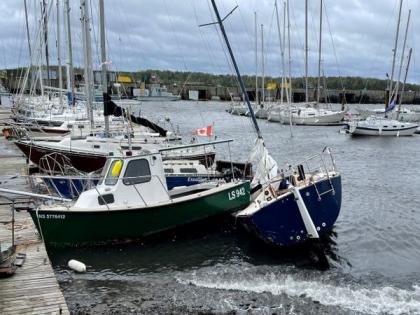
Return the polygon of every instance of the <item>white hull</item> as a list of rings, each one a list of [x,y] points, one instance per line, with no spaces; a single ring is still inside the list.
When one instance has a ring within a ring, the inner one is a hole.
[[[418,127],[418,124],[399,122],[399,121],[382,118],[379,119],[377,118],[370,117],[365,120],[352,122],[348,124],[348,133],[354,136],[412,136],[416,131]]]
[[[292,113],[291,120],[292,124],[297,125],[324,125],[340,123],[344,119],[345,113],[343,110],[338,112],[328,112],[330,113],[308,116],[310,115],[300,115],[296,113]],[[290,119],[289,114],[286,109],[286,111],[280,113],[280,122],[286,124],[290,124]]]

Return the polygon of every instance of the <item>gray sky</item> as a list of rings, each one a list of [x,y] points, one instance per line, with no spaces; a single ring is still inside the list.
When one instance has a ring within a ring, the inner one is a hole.
[[[214,21],[210,0],[105,0],[108,53],[114,70],[163,69],[217,73],[231,73],[219,36],[214,26],[198,28],[198,24]],[[390,73],[397,18],[398,0],[324,0],[326,12],[323,25],[323,68],[326,76],[340,75],[363,76],[385,78],[385,73]],[[255,74],[254,12],[257,12],[258,28],[264,23],[265,55],[265,74],[281,76],[281,57],[274,10],[274,0],[216,0],[222,16],[238,4],[238,9],[227,19],[225,25],[242,73]],[[0,4],[0,68],[28,65],[28,54],[23,6],[23,0],[3,0]],[[304,6],[304,0],[291,0],[290,9],[292,75],[303,76]],[[414,47],[409,77],[409,82],[419,82],[416,44],[420,26],[420,21],[415,18],[420,15],[420,0],[404,0],[396,72],[397,76],[408,9],[412,8],[412,17],[407,43],[407,47]],[[319,0],[309,0],[309,73],[315,76],[317,71],[319,24]],[[80,24],[79,0],[70,0],[72,7],[72,31],[75,63],[81,65],[83,61],[82,42]],[[28,0],[32,41],[32,47],[37,46],[34,39],[40,13],[39,0]],[[49,22],[51,63],[56,63],[56,9],[54,1]],[[98,35],[97,0],[91,0],[93,16],[93,38],[94,63],[98,68]],[[283,28],[283,2],[279,0],[281,28]],[[62,56],[66,57],[63,31]],[[261,45],[259,41],[259,53],[261,57]]]

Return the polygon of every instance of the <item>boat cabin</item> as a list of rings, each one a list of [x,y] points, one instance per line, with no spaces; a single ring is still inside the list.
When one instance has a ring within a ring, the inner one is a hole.
[[[97,186],[84,192],[80,195],[73,208],[94,209],[100,210],[114,208],[127,208],[147,206],[161,202],[166,202],[170,200],[166,183],[162,160],[160,153],[143,153],[145,154],[128,157],[115,157],[109,158],[103,170],[102,179]]]

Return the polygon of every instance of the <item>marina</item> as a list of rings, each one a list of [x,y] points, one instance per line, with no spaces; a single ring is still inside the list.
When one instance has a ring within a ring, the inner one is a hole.
[[[340,2],[272,0],[269,6],[208,0],[207,7],[198,1],[185,8],[172,2],[142,5],[141,20],[133,13],[138,3],[113,3],[102,0],[43,0],[37,4],[23,0],[21,9],[15,4],[0,5],[7,12],[19,12],[20,34],[12,35],[20,44],[19,54],[11,58],[10,49],[2,50],[4,71],[0,69],[0,314],[420,314],[420,244],[418,237],[420,195],[418,171],[420,117],[416,95],[420,90],[415,73],[415,44],[411,14],[418,7],[408,0],[396,0],[392,12],[374,13],[378,20],[389,14],[386,30],[372,25],[351,35],[344,30],[373,22],[373,18],[347,26]],[[371,36],[374,27],[387,35],[378,54],[378,33],[365,52],[363,62],[356,44],[350,49],[344,38]],[[386,51],[385,46],[392,52],[392,62],[385,62]],[[389,69],[385,76],[377,72]]]

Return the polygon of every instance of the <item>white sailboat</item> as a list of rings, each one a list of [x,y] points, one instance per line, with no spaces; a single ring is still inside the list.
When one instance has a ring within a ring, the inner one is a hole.
[[[284,124],[288,124],[291,123],[297,125],[328,125],[340,123],[344,119],[345,111],[336,111],[329,109],[324,109],[320,107],[320,101],[321,87],[320,83],[321,75],[322,36],[323,1],[321,0],[320,3],[319,50],[318,69],[317,101],[310,104],[308,97],[308,6],[306,1],[305,4],[305,103],[300,106],[296,104],[290,108],[282,110],[278,113],[279,121]],[[273,114],[273,121],[276,121],[276,116],[278,115]]]
[[[393,80],[395,65],[395,60],[397,51],[402,5],[403,0],[400,0],[399,12],[393,57],[391,75],[389,83],[389,89],[390,93],[389,98],[389,103],[386,109],[376,111],[385,116],[371,115],[364,120],[356,121],[352,121],[348,123],[347,132],[352,135],[357,136],[412,136],[417,130],[419,124],[410,122],[398,120],[399,116],[403,117],[401,110],[401,103],[402,99],[401,95],[399,101],[400,102],[399,109],[395,111],[399,90],[399,81],[402,67],[410,18],[411,14],[411,10],[409,10],[406,27],[400,66],[397,82],[393,89]],[[405,84],[410,63],[412,50],[410,49],[407,62],[404,83]]]

